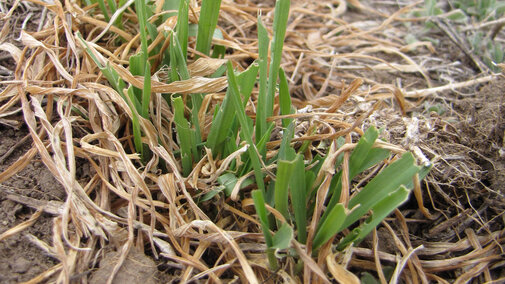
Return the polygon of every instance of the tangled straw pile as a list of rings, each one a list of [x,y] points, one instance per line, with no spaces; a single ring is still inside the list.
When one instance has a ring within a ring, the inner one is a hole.
[[[141,163],[134,146],[131,120],[135,114],[121,95],[108,85],[98,67],[86,51],[86,45],[104,65],[108,63],[124,81],[142,89],[143,81],[125,69],[130,56],[141,48],[134,10],[126,9],[124,17],[130,20],[122,29],[107,23],[103,18],[90,16],[90,8],[73,1],[51,3],[35,0],[29,0],[22,4],[17,0],[3,17],[5,22],[0,35],[0,50],[8,51],[17,64],[13,80],[2,82],[6,86],[0,95],[0,114],[5,117],[21,109],[34,146],[0,175],[0,183],[12,177],[38,156],[66,190],[66,202],[48,202],[28,221],[2,234],[3,239],[31,225],[43,211],[54,215],[53,244],[32,240],[60,263],[31,282],[39,282],[56,274],[58,282],[69,283],[74,275],[85,273],[95,266],[97,258],[104,257],[103,250],[116,250],[120,254],[107,281],[112,281],[133,250],[144,251],[171,267],[170,273],[185,282],[204,278],[219,284],[225,278],[238,277],[242,282],[298,281],[295,261],[286,261],[279,271],[271,271],[263,252],[266,248],[248,188],[239,189],[240,180],[229,199],[217,198],[197,204],[197,199],[216,188],[218,180],[232,162],[239,163],[246,146],[227,157],[214,157],[208,150],[187,177],[183,176],[174,131],[174,113],[160,93],[207,93],[199,111],[201,135],[206,138],[212,121],[214,107],[222,101],[228,82],[225,77],[210,79],[199,77],[214,73],[224,62],[219,59],[199,58],[192,41],[188,46],[190,79],[169,84],[164,83],[167,73],[162,70],[154,74],[149,119],[140,118],[139,123],[144,135],[142,143],[148,146],[153,156],[145,163]],[[396,118],[408,112],[427,96],[455,87],[451,85],[435,88],[429,73],[441,66],[430,57],[434,47],[427,41],[407,45],[396,33],[398,24],[420,20],[405,17],[417,4],[407,5],[388,16],[357,1],[334,1],[330,4],[293,1],[281,64],[288,77],[295,107],[306,111],[284,116],[274,116],[269,119],[277,123],[272,140],[267,143],[267,157],[274,157],[281,142],[281,119],[292,118],[298,121],[293,142],[311,141],[312,153],[330,154],[329,142],[343,136],[349,144],[363,133],[362,126],[378,120],[376,112],[381,110]],[[331,277],[343,283],[358,280],[349,270],[373,270],[385,282],[381,262],[396,267],[391,279],[417,282],[438,281],[445,284],[444,275],[459,269],[466,271],[457,275],[460,282],[473,278],[493,264],[500,265],[499,247],[504,243],[503,230],[483,236],[468,233],[467,237],[452,243],[426,243],[415,248],[409,237],[408,220],[397,210],[398,229],[383,222],[401,256],[378,250],[378,237],[374,231],[372,248],[358,247],[335,254],[328,245],[316,259],[307,254],[304,247],[294,241],[292,247],[305,263],[305,279],[327,283]],[[250,62],[258,57],[256,27],[257,13],[262,12],[266,27],[272,27],[273,4],[223,1],[219,21],[223,39],[214,39],[214,43],[227,47],[226,59],[232,59],[236,69],[245,70]],[[13,13],[18,5],[43,7],[38,31],[21,31],[22,50],[7,42]],[[394,85],[377,82],[373,77],[384,72],[405,75],[411,91],[405,91],[399,79]],[[351,3],[352,8],[371,15],[371,21],[345,22],[344,16]],[[84,182],[76,174],[79,160],[92,166],[92,177]],[[424,205],[419,180],[415,188],[417,202],[426,220],[433,217]],[[191,1],[190,23],[199,19],[199,3]],[[246,107],[246,114],[255,117],[256,90]],[[495,76],[486,76],[476,80],[460,83],[459,87],[490,81]],[[463,75],[460,69],[439,69],[455,77]],[[405,152],[401,147],[383,143],[383,147],[399,153]],[[169,30],[175,28],[176,18],[158,28]],[[456,252],[461,255],[441,260],[443,254]],[[37,204],[27,199],[17,201],[30,206]],[[414,145],[403,145],[415,149],[418,158],[424,157]],[[245,190],[245,197],[238,202],[237,193]],[[358,184],[366,182],[370,177],[362,176]],[[413,59],[412,51],[424,54]],[[399,109],[393,112],[386,103]]]

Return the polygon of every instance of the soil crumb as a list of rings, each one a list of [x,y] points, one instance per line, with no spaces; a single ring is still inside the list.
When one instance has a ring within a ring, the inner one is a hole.
[[[155,262],[150,258],[134,249],[132,249],[125,260],[112,282],[114,284],[131,283],[156,284],[155,277],[158,271]],[[89,283],[106,283],[119,259],[120,255],[120,252],[111,251],[105,254],[105,257],[100,262],[100,267],[91,275]]]

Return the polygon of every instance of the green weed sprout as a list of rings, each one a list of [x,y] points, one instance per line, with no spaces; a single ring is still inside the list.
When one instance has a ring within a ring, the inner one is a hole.
[[[201,159],[203,146],[211,150],[214,157],[224,158],[237,151],[242,141],[247,149],[241,156],[242,164],[231,164],[230,169],[216,180],[222,185],[218,189],[228,195],[239,178],[252,170],[255,176],[247,184],[255,183],[257,189],[251,192],[267,248],[267,257],[272,269],[278,269],[278,252],[289,248],[293,240],[311,246],[311,251],[317,251],[345,229],[352,229],[350,233],[340,239],[335,248],[343,249],[350,245],[359,243],[389,214],[407,199],[412,188],[414,175],[422,178],[429,172],[429,166],[417,166],[411,153],[405,153],[394,160],[390,151],[376,146],[379,130],[371,126],[356,144],[350,154],[347,180],[351,180],[360,174],[388,159],[392,162],[377,174],[346,203],[340,201],[344,171],[341,166],[342,154],[329,166],[340,170],[335,173],[329,186],[323,184],[315,177],[324,175],[325,168],[318,166],[307,169],[307,164],[325,164],[328,157],[317,157],[312,160],[305,160],[302,154],[308,147],[307,141],[297,150],[292,142],[296,121],[290,118],[282,118],[283,139],[275,157],[266,159],[266,145],[276,124],[268,120],[274,113],[275,95],[279,98],[280,114],[287,115],[295,112],[290,96],[286,75],[280,66],[289,15],[290,0],[276,0],[274,16],[272,42],[260,16],[258,16],[258,59],[245,70],[239,73],[234,70],[233,62],[229,61],[220,71],[226,72],[228,87],[222,103],[215,108],[213,119],[207,139],[203,142],[198,116],[205,94],[193,94],[189,97],[179,94],[163,94],[175,113],[173,118],[183,175],[188,176],[197,162]],[[147,21],[152,15],[153,8],[143,0],[135,0],[135,8],[139,20],[140,38],[140,52],[130,57],[129,68],[132,75],[144,77],[144,84],[142,88],[127,85],[113,68],[98,57],[84,40],[80,38],[88,53],[112,86],[128,104],[132,112],[132,122],[135,150],[143,156],[147,155],[139,119],[150,119],[152,61],[150,56],[161,50],[161,45],[148,49],[158,34],[155,25]],[[162,61],[170,67],[169,81],[189,80],[190,76],[187,60],[188,36],[196,35],[196,50],[202,54],[211,55],[213,37],[219,36],[217,25],[221,1],[203,0],[197,27],[188,22],[189,0],[165,1],[165,8],[178,7],[176,28],[172,31],[162,31],[170,41],[170,45]],[[245,109],[255,85],[259,86],[255,121],[247,115]],[[98,0],[99,7],[107,18],[107,5],[113,14],[116,8],[114,1]],[[317,202],[326,205],[326,209],[318,216],[313,216]],[[275,169],[275,178],[265,179],[265,166]],[[316,201],[319,191],[326,186],[327,193],[323,201]],[[222,56],[224,47],[214,46],[212,56]],[[313,232],[307,229],[312,217],[316,217],[318,221]],[[212,191],[203,196],[200,200],[208,200],[217,195],[218,191]],[[268,212],[267,205],[279,212],[278,218]],[[160,20],[167,19],[165,14]]]

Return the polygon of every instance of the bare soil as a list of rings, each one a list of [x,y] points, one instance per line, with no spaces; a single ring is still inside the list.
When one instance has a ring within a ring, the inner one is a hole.
[[[52,243],[52,217],[48,214],[42,214],[34,225],[19,234],[0,242],[0,283],[18,283],[30,280],[58,263],[58,261],[45,253],[31,241],[28,236],[32,235],[47,243]],[[11,199],[17,196],[23,196],[46,201],[52,200],[63,201],[65,197],[65,193],[61,186],[42,163],[36,161],[27,166],[24,170],[8,180],[0,184],[0,234],[28,219],[34,214],[36,210],[16,202]],[[17,130],[0,125],[0,157],[6,157],[0,165],[0,172],[2,172],[11,164],[24,154],[31,146],[31,139],[20,145],[11,155],[5,156],[7,152],[28,134],[25,128]]]

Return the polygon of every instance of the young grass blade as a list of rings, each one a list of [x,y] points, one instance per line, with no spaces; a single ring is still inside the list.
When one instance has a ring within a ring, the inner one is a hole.
[[[351,180],[358,174],[376,164],[389,156],[390,152],[388,150],[380,149],[374,149],[373,146],[380,132],[375,127],[371,126],[360,139],[356,147],[350,155],[349,166],[349,180]],[[332,196],[328,205],[330,207],[334,206],[339,200],[342,182],[341,177],[341,171],[333,178],[338,179],[332,189]],[[326,219],[327,211],[323,215],[322,220]]]
[[[172,104],[174,107],[174,122],[176,126],[177,135],[179,139],[179,144],[180,148],[182,165],[183,171],[183,176],[188,176],[192,169],[192,148],[197,148],[193,141],[192,136],[191,130],[188,122],[184,116],[184,105],[181,97],[178,97],[172,100]]]
[[[270,231],[270,226],[266,209],[264,195],[261,190],[252,190],[252,196],[254,203],[255,208],[259,218],[265,240],[265,243],[267,247],[267,255],[270,265],[271,269],[277,269],[277,259],[276,259],[272,248],[273,244],[273,240]]]
[[[373,146],[379,135],[379,131],[372,125],[365,133],[352,153],[350,157],[349,166],[349,174],[351,179],[358,174],[363,171],[372,166],[383,159],[385,159],[389,153],[389,150],[377,149],[373,149]]]
[[[182,80],[186,80],[190,79],[190,75],[188,69],[185,56],[184,58],[182,49],[177,36],[172,35],[173,44],[172,44],[170,52],[171,52],[171,58],[177,62],[177,70],[179,75]],[[192,106],[191,117],[191,122],[195,130],[195,143],[200,145],[201,141],[201,137],[200,126],[198,117],[198,113],[202,103],[203,97],[201,94],[192,94],[191,97]],[[198,152],[196,152],[193,158],[199,161],[200,157]],[[174,54],[172,58],[172,53]]]
[[[297,155],[294,165],[293,172],[292,176],[290,180],[290,189],[291,201],[294,213],[295,221],[297,232],[297,238],[300,243],[305,244],[307,235],[306,226],[307,226],[306,187],[305,168],[303,158],[301,155]]]
[[[260,14],[258,17],[257,21],[258,35],[258,43],[259,61],[258,59],[259,67],[259,90],[256,109],[256,139],[260,139],[264,134],[266,130],[266,121],[267,115],[266,111],[267,89],[268,67],[268,51],[270,40],[266,29],[262,22]],[[263,148],[259,147],[260,153],[264,154]]]
[[[171,38],[172,42],[170,51],[171,55],[173,54],[174,57],[171,56],[171,62],[173,58],[174,59],[176,68],[181,80],[188,80],[190,77],[190,73],[189,73],[186,61],[186,57],[184,57],[182,49],[177,36],[173,34],[172,34]]]
[[[226,196],[230,196],[238,180],[238,178],[232,173],[226,173],[218,177],[217,181],[223,186],[224,186],[224,189]],[[252,179],[247,179],[240,185],[240,189],[248,186],[252,184],[253,183]]]
[[[217,181],[223,186],[226,188],[224,189],[227,196],[229,196],[232,192],[233,188],[238,180],[238,178],[232,173],[226,173],[218,177]]]
[[[295,159],[296,157],[296,153],[294,149],[292,148],[290,144],[292,139],[294,135],[294,130],[295,126],[292,122],[287,128],[283,130],[283,136],[279,150],[278,159],[281,160],[288,160],[290,161]]]
[[[215,45],[212,53],[211,58],[224,58],[224,56],[226,52],[226,47],[225,47],[221,45]]]
[[[219,107],[211,125],[211,129],[207,138],[207,146],[211,149],[214,156],[218,155],[222,148],[222,143],[230,136],[228,135],[234,120],[235,114],[235,110],[232,103],[229,90],[227,92],[221,106]],[[245,96],[244,101],[246,102],[252,91],[258,71],[258,64],[254,63],[245,71],[240,74],[237,79],[240,83],[240,93]],[[236,137],[236,133],[234,131],[232,136]]]
[[[144,86],[142,96],[142,107],[141,116],[147,119],[149,119],[149,106],[151,94],[151,75],[150,71],[151,67],[150,63],[147,61],[145,65],[144,78]]]
[[[157,26],[154,24],[147,21],[146,24],[147,33],[152,41],[152,40],[157,38],[158,34]],[[157,54],[161,49],[161,44],[157,44],[150,52],[152,54]],[[147,19],[150,18],[152,13],[150,9],[146,9],[148,13],[146,16]],[[148,40],[148,44],[150,43]]]
[[[258,152],[261,153],[259,149],[266,149],[266,145],[270,140],[270,134],[274,128],[275,126],[274,122],[273,124],[272,122],[267,129],[265,133],[257,143]]]
[[[285,73],[282,68],[280,68],[279,73],[280,84],[279,85],[279,97],[280,109],[281,115],[285,115],[289,114],[294,113],[292,106],[287,79],[285,75]],[[283,127],[287,127],[292,121],[294,119],[283,119],[282,122]]]
[[[129,99],[127,101],[129,105],[132,112],[132,126],[133,130],[134,140],[135,149],[138,154],[139,152],[142,158],[143,156],[143,148],[141,136],[141,131],[138,116],[137,108],[133,105],[136,100],[137,100],[135,95],[134,93],[133,86],[130,86],[127,91]]]
[[[180,75],[178,71],[180,67],[178,66],[178,62],[177,53],[175,49],[176,44],[174,39],[176,38],[173,33],[170,36],[170,41],[171,43],[169,49],[169,55],[168,53],[170,60],[169,59],[170,67],[170,82],[173,82],[181,80],[181,79]]]
[[[358,237],[353,241],[357,244],[363,240],[376,226],[394,210],[406,201],[411,191],[402,185],[395,191],[384,198],[379,202],[372,208],[372,215],[364,224],[360,226],[360,231]],[[341,244],[345,246],[347,244]]]
[[[143,52],[141,52],[130,56],[129,61],[129,69],[132,75],[136,76],[140,76],[144,75],[146,61],[144,61],[144,57],[142,53]]]
[[[204,54],[209,55],[213,35],[215,29],[217,25],[221,2],[221,0],[203,0],[201,5],[200,16],[198,26],[198,31],[196,45],[196,50]]]
[[[366,156],[364,161],[359,168],[353,167],[350,166],[350,172],[349,179],[352,180],[355,176],[369,168],[377,164],[385,159],[390,155],[390,151],[385,149],[377,148],[373,148],[368,151],[368,155]],[[337,203],[340,196],[342,182],[341,176],[342,174],[341,170],[335,177],[337,180],[335,185],[332,190],[333,194],[328,205],[332,206]],[[350,161],[353,161],[354,158],[351,153]]]
[[[225,141],[227,137],[228,132],[233,121],[235,115],[235,111],[232,107],[232,103],[230,97],[230,92],[228,89],[221,105],[218,107],[217,112],[212,122],[210,131],[206,142],[206,146],[211,149],[211,150],[215,158],[222,150],[221,143]]]
[[[368,161],[368,155],[372,148],[374,144],[376,139],[378,138],[379,132],[374,126],[370,126],[364,134],[360,139],[358,143],[353,151],[350,156],[349,161],[349,172],[350,178],[352,178],[359,173],[359,169],[361,169],[363,164]]]
[[[273,113],[274,97],[275,97],[276,85],[279,70],[282,54],[283,46],[287,25],[289,15],[290,5],[290,0],[277,0],[276,3],[274,15],[273,32],[273,39],[271,45],[271,60],[269,69],[270,73],[269,74],[267,95],[266,106],[266,117],[270,117]]]
[[[228,60],[227,66],[228,86],[234,107],[235,107],[236,113],[241,126],[241,136],[246,140],[249,145],[248,151],[253,167],[258,188],[264,193],[265,189],[261,167],[260,159],[257,154],[255,145],[252,139],[252,129],[250,121],[246,115],[242,100],[241,100],[236,77],[233,70],[232,63]]]
[[[326,208],[330,212],[328,216],[323,222],[319,223],[313,242],[313,250],[317,250],[319,248],[325,243],[333,236],[341,230],[343,224],[346,217],[346,210],[342,204],[338,204],[332,208]]]
[[[122,10],[117,18],[117,20],[115,22],[116,26],[117,26],[121,29],[123,29],[123,25],[122,23],[124,11],[128,7],[124,7],[124,5],[129,1],[127,0],[119,0],[118,6],[121,7],[118,9]],[[131,3],[127,5],[129,6],[133,3]]]
[[[94,2],[98,2],[98,6],[99,6],[101,11],[102,11],[105,21],[108,22],[110,21],[110,17],[108,12],[104,1],[103,0],[99,0]]]
[[[148,58],[148,50],[147,33],[146,28],[147,16],[145,0],[135,0],[135,7],[137,14],[139,25],[140,32],[141,46],[141,53],[142,51],[144,57],[144,61],[147,62]]]
[[[177,36],[181,49],[182,54],[182,58],[186,59],[187,57],[188,34],[189,24],[188,16],[189,8],[189,0],[180,0],[180,4],[178,12],[178,16],[177,20],[176,31]]]
[[[162,11],[175,11],[180,8],[180,2],[185,0],[173,0],[169,1],[163,1],[163,4]],[[161,17],[161,22],[164,22],[169,18],[177,14],[175,13],[177,12],[173,12],[169,13],[163,13],[163,15]]]
[[[287,220],[289,220],[288,203],[288,199],[289,195],[288,188],[292,174],[294,165],[294,161],[279,160],[278,163],[275,184],[275,190],[274,194],[275,204],[275,209],[279,211]]]
[[[107,0],[108,5],[111,11],[111,14],[114,14],[115,13],[117,9],[117,5],[115,1],[111,0]]]
[[[77,36],[81,43],[85,48],[88,54],[104,75],[107,79],[113,88],[126,100],[123,90],[125,88],[125,84],[123,80],[119,76],[117,72],[110,66],[108,62],[103,64],[101,62],[98,58],[99,54],[95,55],[96,50],[91,48],[88,44],[82,37],[81,33],[77,31]],[[103,58],[102,61],[106,61]]]
[[[421,168],[415,164],[414,156],[409,152],[407,152],[398,160],[391,164],[383,170],[375,177],[353,198],[349,202],[349,208],[353,208],[358,205],[360,205],[349,214],[344,223],[344,228],[349,226],[355,222],[365,214],[381,200],[402,185],[408,184],[414,175],[419,172]]]
[[[253,62],[248,68],[237,76],[237,80],[239,84],[240,93],[241,93],[244,106],[245,107],[252,93],[254,87],[256,83],[256,78],[258,73],[259,67],[258,63],[257,62]]]
[[[272,239],[272,248],[278,249],[279,250],[283,250],[289,248],[291,241],[293,238],[293,228],[286,223],[283,223],[275,234]]]
[[[361,227],[358,227],[354,229],[347,235],[342,239],[340,241],[337,247],[337,250],[342,250],[346,248],[349,244],[353,243],[357,239],[360,234],[361,230]]]

